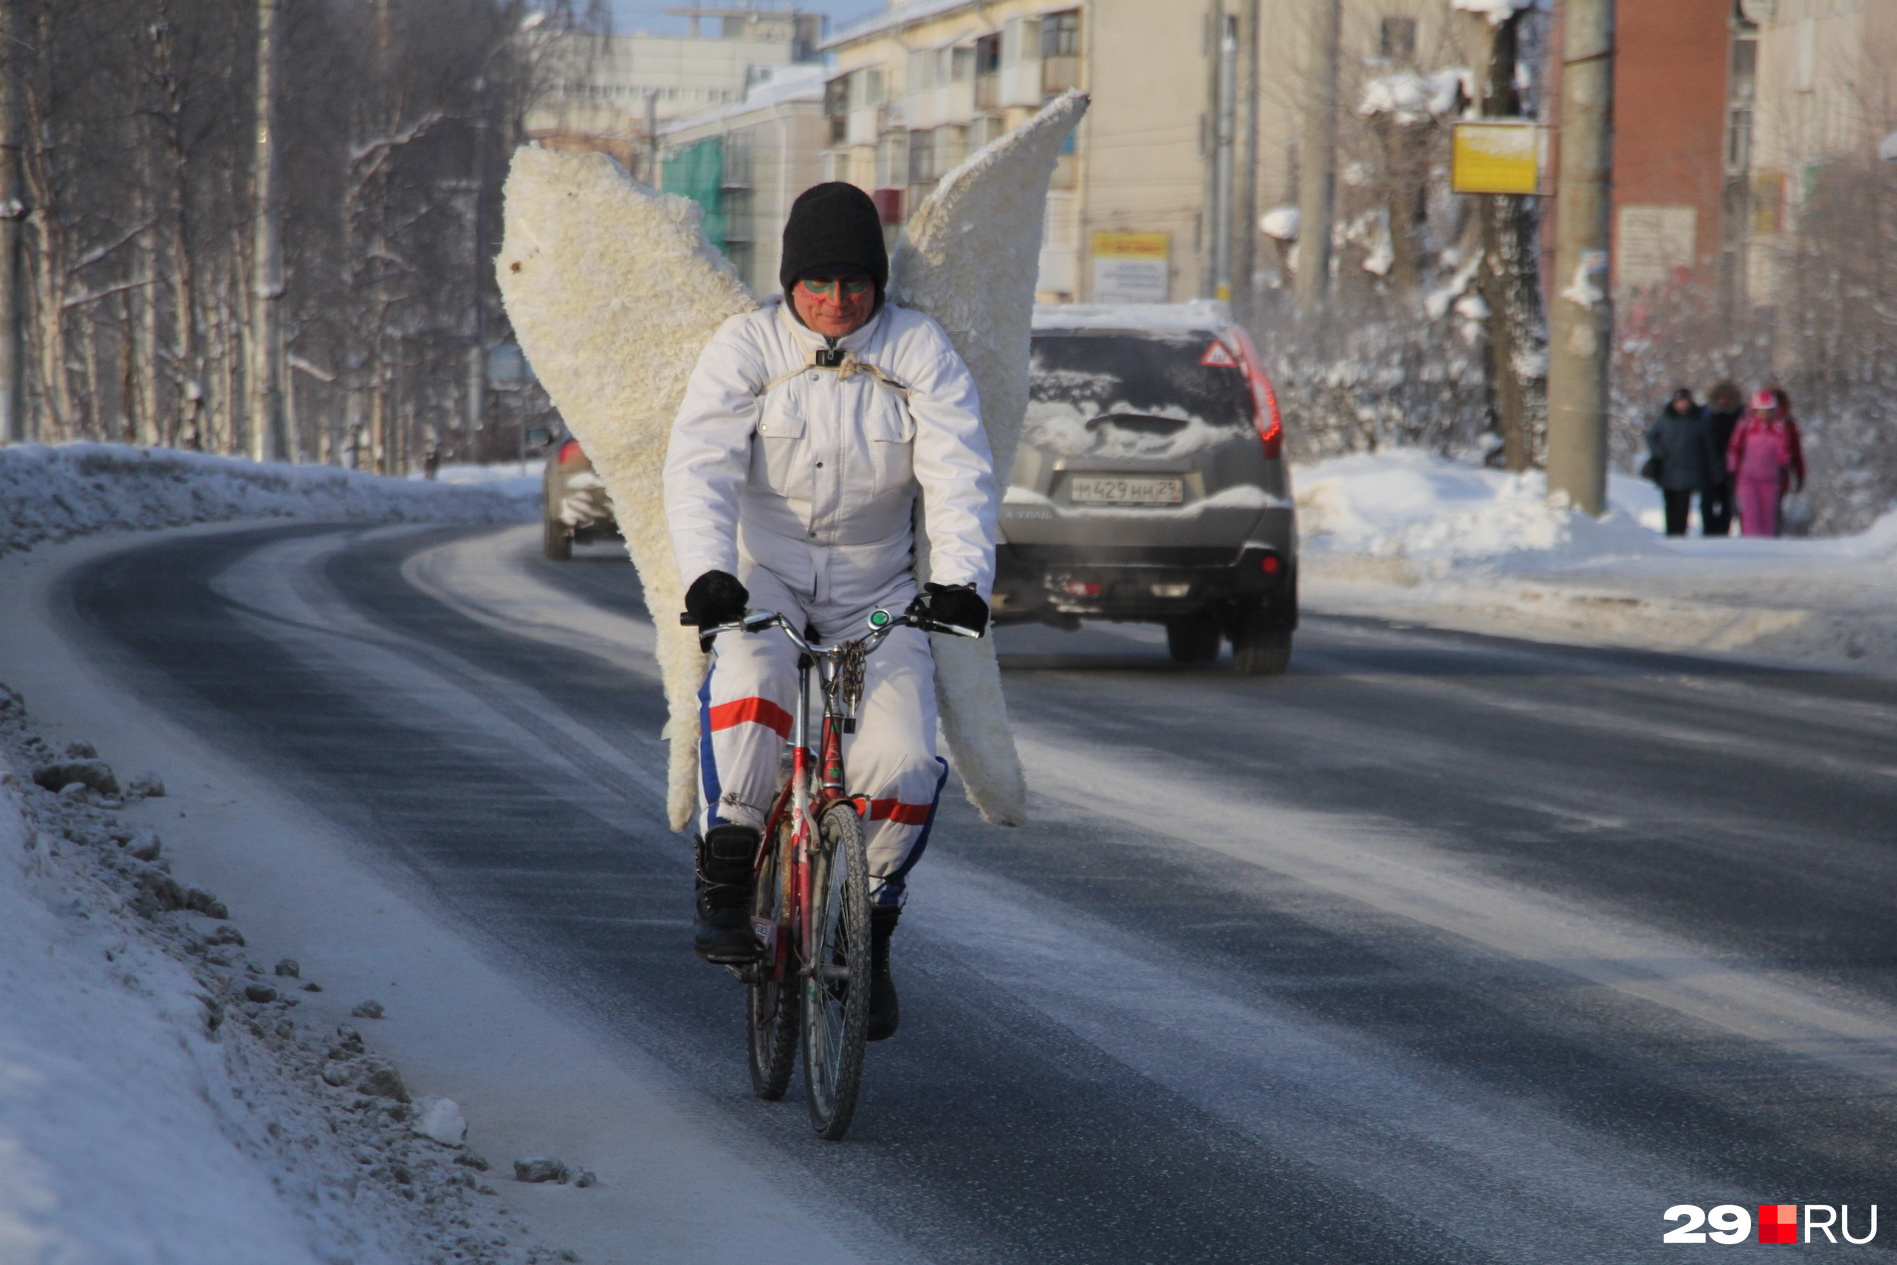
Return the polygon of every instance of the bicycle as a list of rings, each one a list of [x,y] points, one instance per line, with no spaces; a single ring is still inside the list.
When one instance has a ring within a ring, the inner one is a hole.
[[[761,1100],[778,1101],[787,1091],[799,1047],[803,1053],[807,1105],[814,1130],[825,1140],[841,1140],[856,1108],[866,1044],[870,964],[869,878],[862,829],[868,801],[847,792],[841,740],[854,731],[867,658],[900,626],[977,638],[975,631],[928,620],[919,596],[900,617],[879,608],[868,616],[870,631],[864,638],[822,646],[775,612],[749,612],[738,621],[699,630],[701,649],[723,632],[755,633],[778,627],[799,651],[799,679],[791,733],[785,741],[789,766],[760,840],[751,918],[763,951],[757,962],[729,968],[746,984],[747,1049],[753,1091]],[[817,751],[810,744],[810,688],[813,667],[823,695]],[[681,624],[695,626],[690,614],[681,614]]]

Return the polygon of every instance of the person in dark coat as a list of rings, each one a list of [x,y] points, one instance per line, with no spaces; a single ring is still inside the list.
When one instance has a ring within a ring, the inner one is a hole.
[[[1728,379],[1712,388],[1706,413],[1712,445],[1716,454],[1725,454],[1730,447],[1732,434],[1745,412],[1743,392]],[[1716,464],[1715,481],[1701,496],[1701,515],[1704,536],[1729,536],[1735,511],[1733,481],[1721,460]]]
[[[1706,491],[1713,485],[1724,464],[1712,446],[1711,430],[1704,411],[1695,403],[1691,391],[1684,387],[1679,389],[1646,433],[1651,456],[1657,467],[1653,477],[1663,492],[1667,536],[1685,536],[1693,495],[1700,495],[1703,521]]]

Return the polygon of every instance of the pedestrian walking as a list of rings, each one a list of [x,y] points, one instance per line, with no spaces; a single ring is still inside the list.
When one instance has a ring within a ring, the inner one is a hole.
[[[1711,440],[1711,431],[1704,411],[1696,404],[1689,388],[1679,388],[1647,431],[1650,454],[1648,474],[1660,487],[1665,505],[1666,535],[1685,536],[1693,496],[1700,496],[1702,522],[1705,519],[1707,489],[1717,481],[1722,464]]]
[[[1724,537],[1729,534],[1734,513],[1734,482],[1723,460],[1730,447],[1733,433],[1745,413],[1745,400],[1740,388],[1728,379],[1712,387],[1706,412],[1712,445],[1719,459],[1716,463],[1715,480],[1702,497],[1701,516],[1704,535]]]
[[[1806,480],[1806,469],[1800,432],[1794,416],[1789,395],[1782,386],[1774,382],[1768,388],[1777,400],[1787,436],[1789,452],[1788,466],[1780,477],[1777,521],[1779,534],[1783,534],[1789,525],[1796,534],[1802,535],[1809,519],[1809,509],[1803,505],[1802,498]],[[1787,503],[1788,494],[1802,496],[1798,508],[1804,511],[1800,522],[1792,522],[1791,507]]]
[[[1791,442],[1776,393],[1763,389],[1754,395],[1748,413],[1735,429],[1725,463],[1734,477],[1738,511],[1744,536],[1775,536],[1778,532],[1778,507],[1782,482],[1791,466]]]

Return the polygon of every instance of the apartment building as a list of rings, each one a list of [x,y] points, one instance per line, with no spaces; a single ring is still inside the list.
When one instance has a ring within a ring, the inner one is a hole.
[[[1746,285],[1753,302],[1771,302],[1796,261],[1791,237],[1828,171],[1838,166],[1865,167],[1879,163],[1880,144],[1897,129],[1897,0],[1742,0],[1734,44],[1735,79],[1743,72],[1750,90],[1744,119],[1735,116],[1735,209],[1742,218]]]
[[[971,153],[1033,115],[1049,98],[1076,86],[1091,92],[1094,104],[1059,164],[1050,194],[1038,287],[1043,301],[1104,300],[1178,301],[1208,293],[1206,225],[1208,178],[1209,9],[1195,4],[1157,4],[1144,0],[898,0],[888,10],[840,31],[824,45],[834,58],[824,105],[829,131],[823,158],[824,177],[851,181],[873,194],[893,236],[940,179]]]
[[[828,121],[824,114],[825,72],[820,64],[780,67],[753,83],[741,102],[687,116],[660,128],[663,189],[695,199],[705,210],[706,236],[728,256],[748,286],[761,296],[777,292],[782,228],[795,197],[821,179],[820,155],[828,140]]]
[[[743,103],[749,88],[783,67],[817,62],[824,17],[792,9],[759,9],[751,5],[687,7],[677,10],[692,20],[689,35],[626,34],[603,37],[579,32],[556,32],[540,36],[536,54],[554,66],[554,87],[529,110],[525,131],[529,138],[570,148],[599,148],[646,175],[653,130],[686,115]]]
[[[1619,11],[1615,76],[1613,272],[1616,289],[1635,294],[1682,284],[1710,288],[1733,307],[1771,302],[1800,211],[1828,166],[1841,160],[1871,161],[1880,138],[1897,126],[1897,0],[1650,0]]]

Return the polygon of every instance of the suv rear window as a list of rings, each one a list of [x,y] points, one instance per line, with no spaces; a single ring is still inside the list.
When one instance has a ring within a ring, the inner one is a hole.
[[[1025,421],[1023,442],[1064,456],[1110,451],[1124,455],[1177,456],[1227,439],[1253,426],[1253,398],[1241,368],[1201,364],[1215,340],[1209,333],[1166,337],[1120,335],[1041,333],[1032,338],[1030,400]]]

